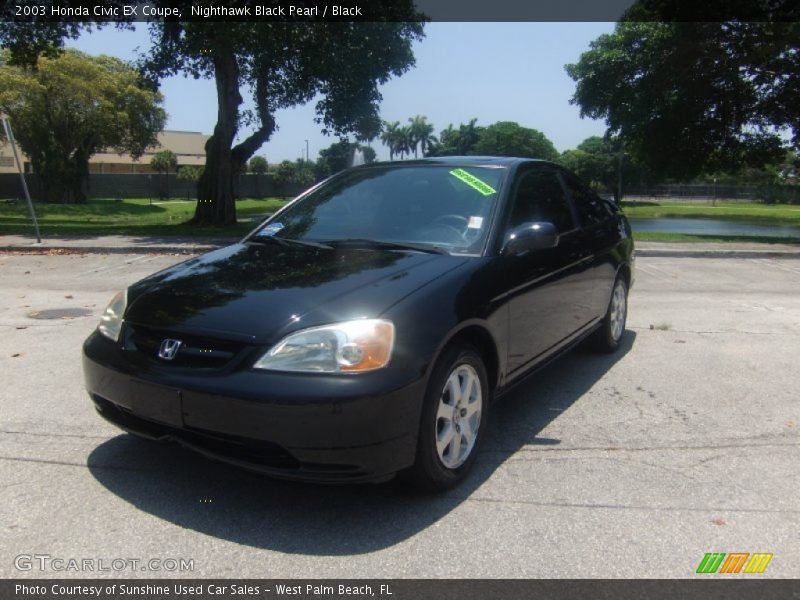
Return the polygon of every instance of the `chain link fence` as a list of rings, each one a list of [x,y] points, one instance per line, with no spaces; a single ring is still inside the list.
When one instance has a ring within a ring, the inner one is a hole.
[[[89,175],[86,191],[87,198],[117,198],[121,199],[138,198],[157,200],[173,199],[178,200],[196,200],[196,183],[179,178],[174,174],[94,174]],[[240,176],[235,187],[236,198],[294,197],[302,191],[302,186],[294,184],[278,185],[269,174],[262,175],[249,174]],[[1,173],[0,178],[0,200],[16,200],[23,198],[18,173]],[[37,175],[28,173],[25,177],[35,201],[39,195],[40,185]]]
[[[705,203],[712,204],[716,202],[737,203],[735,202],[748,203],[758,202],[767,203],[787,203],[796,204],[800,203],[800,186],[771,184],[754,185],[706,184],[696,184],[662,184],[646,187],[632,187],[625,190],[624,200],[630,202],[646,202]]]

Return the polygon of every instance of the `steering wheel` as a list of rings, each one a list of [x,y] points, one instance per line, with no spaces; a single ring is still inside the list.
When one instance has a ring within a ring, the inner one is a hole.
[[[444,214],[432,219],[428,225],[424,227],[424,231],[433,232],[437,231],[442,232],[446,232],[450,239],[441,241],[448,243],[458,244],[462,245],[467,242],[466,234],[469,230],[468,227],[469,221],[466,217],[456,214]]]
[[[445,214],[434,218],[431,224],[438,224],[449,227],[458,231],[460,235],[463,235],[468,227],[469,221],[466,217],[458,214]]]

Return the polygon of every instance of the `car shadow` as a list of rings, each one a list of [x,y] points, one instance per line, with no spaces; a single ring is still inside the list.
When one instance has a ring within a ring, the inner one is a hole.
[[[95,448],[86,461],[91,473],[107,490],[146,513],[200,533],[248,546],[295,554],[336,556],[367,553],[390,547],[433,525],[471,496],[507,459],[524,446],[561,444],[561,440],[538,436],[544,428],[577,401],[632,349],[636,335],[629,329],[615,355],[597,355],[578,348],[519,385],[494,406],[481,450],[470,477],[459,487],[447,493],[435,495],[417,492],[398,479],[379,485],[323,486],[284,482],[245,472],[207,459],[171,444],[163,446],[127,435],[116,436]]]

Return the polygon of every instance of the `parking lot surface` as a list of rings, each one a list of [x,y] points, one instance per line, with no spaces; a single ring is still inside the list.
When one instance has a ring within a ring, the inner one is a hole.
[[[420,495],[397,483],[348,487],[322,487],[273,481],[220,465],[174,446],[151,444],[124,434],[98,418],[83,388],[79,349],[113,294],[134,281],[186,257],[154,254],[0,255],[0,529],[0,577],[447,577],[691,577],[706,552],[763,552],[775,554],[762,577],[796,577],[800,572],[800,402],[800,260],[785,259],[638,258],[626,334],[619,354],[601,357],[580,348],[529,380],[494,408],[475,471],[466,484],[442,496]],[[187,559],[193,571],[94,571],[18,570],[20,554],[111,562],[115,559]]]

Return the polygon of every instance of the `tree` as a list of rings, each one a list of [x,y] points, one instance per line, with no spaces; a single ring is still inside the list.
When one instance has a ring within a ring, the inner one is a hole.
[[[759,166],[777,159],[783,154],[781,132],[792,132],[794,146],[798,147],[800,127],[800,24],[796,22],[728,22],[620,22],[612,34],[600,36],[575,64],[566,65],[567,72],[577,83],[572,102],[580,106],[581,115],[606,120],[609,135],[619,135],[629,151],[659,176],[685,180],[707,171],[735,171],[747,166]],[[636,5],[629,15],[639,18],[668,10],[674,3],[648,3],[656,7],[653,14]]]
[[[196,185],[203,171],[203,166],[196,166],[186,165],[178,169],[177,174],[177,180],[186,181],[195,184],[195,193],[196,191]],[[187,200],[190,200],[190,193],[187,188]]]
[[[312,162],[301,159],[296,159],[295,164],[295,170],[293,182],[302,188],[306,188],[312,185],[315,181],[315,166]]]
[[[176,170],[178,165],[177,156],[172,150],[167,149],[158,152],[154,154],[151,160],[151,165],[158,173],[168,173],[172,170]]]
[[[480,133],[479,138],[474,147],[474,153],[497,156],[513,156],[535,158],[549,160],[556,160],[559,155],[552,143],[544,134],[537,130],[523,127],[514,122],[498,122],[483,129]]]
[[[366,146],[359,144],[359,150],[363,153],[364,164],[371,164],[377,161],[377,155],[375,150],[370,146]]]
[[[381,97],[378,86],[407,71],[414,63],[411,42],[422,37],[424,15],[415,11],[413,0],[376,3],[369,9],[376,22],[331,22],[310,24],[301,22],[203,21],[193,22],[156,21],[150,24],[153,46],[141,62],[141,67],[153,80],[180,73],[197,78],[214,78],[216,85],[218,110],[216,127],[206,145],[206,167],[198,185],[199,200],[193,220],[199,224],[227,225],[235,222],[234,179],[248,159],[270,138],[276,127],[275,114],[277,110],[305,103],[319,96],[316,106],[317,119],[325,131],[339,136],[355,131],[368,137],[376,135],[379,129],[378,107]],[[26,48],[25,39],[32,38],[45,44],[78,34],[60,24],[28,24],[34,31],[0,27],[0,40],[22,54]],[[251,111],[242,111],[242,90],[250,91],[256,108]],[[234,142],[241,126],[250,126],[254,131],[234,147]],[[169,2],[189,15],[193,2]],[[42,34],[38,27],[49,28]],[[167,3],[155,0],[155,5]]]
[[[380,136],[381,141],[387,146],[390,156],[390,160],[394,160],[394,155],[398,153],[399,139],[401,135],[400,131],[401,127],[398,121],[391,122],[383,121],[382,126],[382,130]]]
[[[568,150],[563,153],[557,161],[575,173],[595,188],[600,188],[613,193],[617,201],[621,200],[619,193],[620,175],[623,188],[633,185],[648,185],[653,182],[651,175],[647,168],[634,160],[623,148],[619,139],[591,136],[579,144],[576,149]]]
[[[17,16],[17,6],[5,2],[5,6],[0,6],[0,46],[10,51],[9,60],[12,65],[28,67],[34,67],[42,54],[53,59],[63,51],[65,39],[75,39],[85,30],[98,29],[107,24],[107,18],[100,16],[99,20],[94,20],[95,14],[78,20],[62,19],[54,19],[50,20],[38,19],[32,24],[30,16]],[[116,11],[115,26],[119,29],[132,29],[131,21],[136,20],[131,16],[124,16],[125,8],[128,4],[125,0],[105,0],[104,6]],[[48,5],[63,7],[73,4],[64,0],[56,0]]]
[[[151,160],[151,166],[161,175],[166,174],[166,192],[165,196],[169,199],[169,179],[168,177],[171,170],[177,169],[178,162],[176,154],[168,149],[157,152],[154,154]]]
[[[268,163],[266,158],[262,156],[254,156],[249,163],[249,171],[254,174],[258,175],[262,175],[266,173],[268,169]]]
[[[620,156],[621,149],[617,141],[610,141],[598,136],[591,136],[578,145],[576,149],[566,150],[558,161],[594,187],[602,187],[617,194]]]
[[[295,163],[289,160],[284,160],[276,166],[272,174],[272,178],[280,191],[281,196],[285,198],[289,195],[289,190],[290,186],[299,184],[303,185],[304,180],[308,180],[307,186],[313,179],[313,173],[309,175],[309,171],[302,171],[302,160]]]
[[[139,158],[147,147],[157,143],[156,134],[163,129],[167,115],[161,107],[162,97],[143,81],[137,72],[117,59],[105,56],[93,57],[74,50],[68,50],[53,59],[42,54],[34,68],[11,65],[6,53],[0,61],[0,111],[9,114],[19,146],[30,159],[34,171],[39,177],[44,201],[73,203],[84,201],[89,159],[93,154],[107,148]]]
[[[437,140],[433,134],[434,126],[428,122],[425,116],[418,115],[409,119],[409,141],[414,153],[416,159],[418,156],[418,146],[424,157],[431,147]]]
[[[459,150],[464,154],[472,154],[477,143],[484,128],[476,125],[477,121],[477,118],[473,118],[466,124],[460,125],[458,135]]]
[[[410,0],[383,5],[384,22],[362,23],[351,22],[314,24],[281,22],[214,22],[158,23],[154,25],[157,41],[143,66],[155,78],[184,71],[196,77],[214,77],[217,87],[218,121],[206,146],[207,167],[199,183],[199,201],[194,222],[223,225],[235,222],[235,207],[233,201],[233,173],[271,137],[276,125],[274,115],[277,110],[308,102],[319,94],[321,98],[316,105],[317,121],[323,125],[323,131],[339,136],[355,131],[367,136],[377,134],[380,123],[377,110],[381,96],[377,88],[392,76],[399,76],[414,64],[410,41],[421,37],[422,29]],[[253,96],[255,111],[242,112],[241,87],[248,88]],[[242,124],[253,126],[254,132],[234,147],[233,142]]]
[[[363,154],[364,162],[368,164],[375,161],[375,151],[369,147],[343,139],[320,151],[315,170],[317,179],[323,179],[332,175],[342,170],[353,166],[355,152],[360,150]]]
[[[428,153],[429,156],[458,156],[475,154],[474,149],[484,128],[477,126],[477,119],[473,118],[466,124],[460,124],[458,131],[451,124],[444,130],[440,134],[438,143],[433,144]]]
[[[396,145],[397,152],[402,160],[405,156],[410,154],[414,145],[412,131],[410,126],[399,127],[397,134]]]
[[[249,171],[255,175],[256,191],[256,196],[260,198],[263,197],[260,188],[261,181],[261,176],[267,173],[268,169],[268,163],[265,157],[261,156],[254,156],[249,163]]]
[[[202,174],[203,168],[202,166],[185,165],[179,168],[177,172],[177,179],[185,181],[191,181],[195,182],[199,180],[200,175]]]

